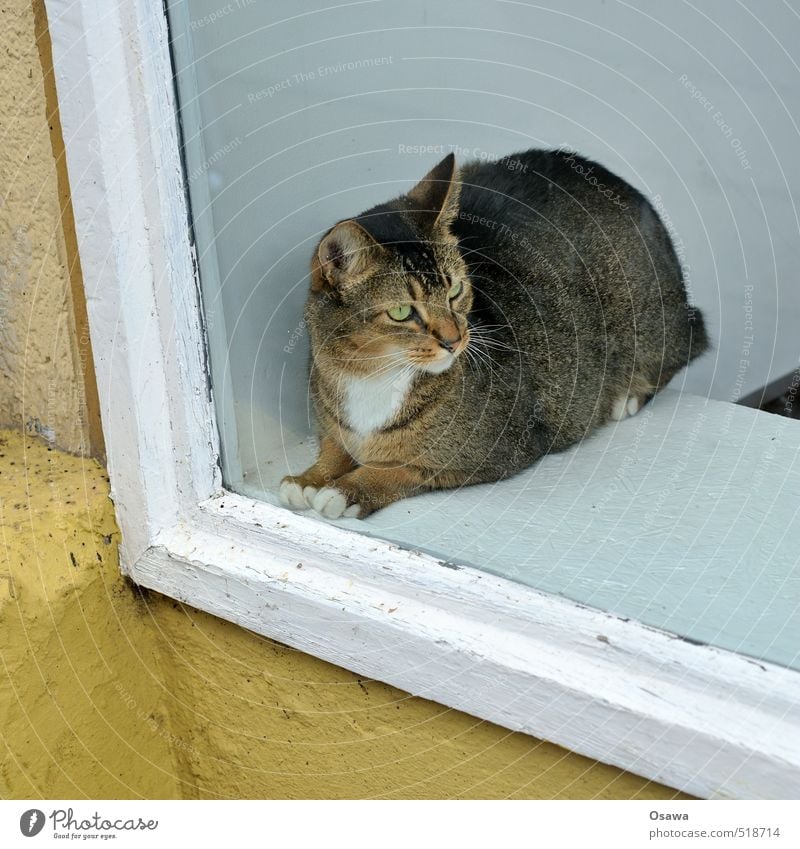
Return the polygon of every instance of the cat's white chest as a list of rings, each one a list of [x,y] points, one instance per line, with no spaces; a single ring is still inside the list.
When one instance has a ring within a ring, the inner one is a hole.
[[[351,429],[362,437],[385,426],[394,416],[403,404],[411,387],[414,377],[413,371],[407,367],[402,366],[397,369],[374,377],[351,377],[345,378],[343,389],[343,398],[345,418]]]

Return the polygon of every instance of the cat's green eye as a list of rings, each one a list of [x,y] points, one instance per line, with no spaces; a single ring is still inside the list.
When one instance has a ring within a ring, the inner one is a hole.
[[[455,281],[452,285],[448,291],[448,299],[452,300],[459,296],[463,289],[463,285],[461,281]]]
[[[405,321],[411,316],[412,308],[410,304],[405,304],[401,305],[397,305],[390,308],[387,312],[392,319],[396,321]]]

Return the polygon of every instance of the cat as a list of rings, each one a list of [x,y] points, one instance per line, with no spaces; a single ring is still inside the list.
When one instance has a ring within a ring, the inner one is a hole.
[[[310,291],[304,312],[311,343],[310,389],[320,435],[317,461],[301,474],[282,479],[280,500],[291,509],[312,509],[325,518],[364,517],[393,502],[418,493],[504,479],[532,465],[538,458],[576,443],[603,424],[633,415],[709,344],[701,311],[689,305],[679,262],[665,226],[643,194],[601,166],[568,151],[532,149],[491,162],[469,162],[458,171],[453,154],[448,155],[405,195],[336,224],[323,236],[312,258]]]

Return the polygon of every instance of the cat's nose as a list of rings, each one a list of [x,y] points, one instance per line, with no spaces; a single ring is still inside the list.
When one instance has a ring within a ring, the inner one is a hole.
[[[438,337],[439,344],[449,352],[453,354],[454,350],[461,341],[461,335],[452,338]]]

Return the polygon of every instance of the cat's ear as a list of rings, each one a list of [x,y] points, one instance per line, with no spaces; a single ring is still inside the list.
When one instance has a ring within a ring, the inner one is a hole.
[[[454,154],[450,153],[432,169],[425,176],[407,195],[413,206],[413,210],[426,228],[431,230],[440,225],[447,225],[457,215],[460,189],[458,181]]]
[[[312,288],[316,290],[322,289],[326,286],[339,289],[358,281],[374,263],[377,243],[356,221],[348,220],[337,224],[320,242],[312,269]]]

